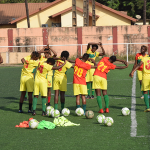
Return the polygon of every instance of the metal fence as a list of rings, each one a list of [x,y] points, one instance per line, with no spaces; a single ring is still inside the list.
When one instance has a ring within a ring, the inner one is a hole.
[[[42,49],[40,48],[47,45],[23,45],[25,46],[21,45],[23,46],[0,46],[0,53],[1,51],[2,53],[1,48],[7,48],[8,50],[7,49],[6,56],[6,63],[9,63],[9,53],[12,53],[10,52],[8,52],[9,49],[12,48],[12,52],[28,52],[36,51]],[[150,44],[150,43],[108,43],[106,44],[107,43],[103,44],[103,46],[116,45],[124,45],[124,46],[126,49],[126,53],[127,61],[126,59],[127,63],[129,61],[128,56],[129,58],[129,46],[132,45],[146,45]],[[65,46],[69,47],[72,46],[72,47],[76,46],[75,49],[79,49],[80,47],[81,55],[82,57],[83,53],[83,46],[87,46],[87,44],[70,44],[66,45],[48,45],[51,47],[61,47]],[[114,54],[113,50],[112,49],[112,54]]]

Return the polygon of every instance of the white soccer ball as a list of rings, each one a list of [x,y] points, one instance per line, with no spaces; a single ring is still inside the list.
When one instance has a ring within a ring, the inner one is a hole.
[[[114,120],[110,117],[106,117],[104,122],[106,126],[112,126],[114,122]]]
[[[36,119],[33,119],[29,121],[29,127],[32,129],[36,129],[37,128],[39,123]]]
[[[51,114],[54,109],[52,106],[48,106],[47,109],[47,115],[50,116],[51,116]]]
[[[64,108],[62,111],[62,115],[65,116],[69,116],[70,112],[71,111],[67,108]]]
[[[123,107],[121,111],[122,115],[126,116],[130,114],[130,110],[126,107],[124,107],[124,109]]]
[[[98,118],[96,118],[99,123],[104,123],[105,119],[105,116],[101,114],[96,117]]]
[[[77,108],[75,111],[75,112],[78,116],[82,116],[84,114],[84,110],[81,108]]]
[[[59,110],[54,110],[51,112],[51,116],[55,118],[55,117],[59,117],[60,115],[60,114]]]

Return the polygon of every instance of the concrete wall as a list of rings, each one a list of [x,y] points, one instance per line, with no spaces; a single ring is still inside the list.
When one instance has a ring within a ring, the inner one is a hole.
[[[102,27],[104,26],[94,27],[82,27],[78,28],[72,27],[74,28],[68,27],[62,28],[58,27],[52,28],[54,27],[48,28],[35,28],[25,29],[27,28],[19,29],[0,29],[0,46],[6,46],[10,45],[10,46],[39,45],[45,45],[49,43],[51,45],[57,45],[80,44],[86,44],[90,42],[101,42],[106,44],[113,43],[145,43],[150,42],[150,26],[144,25],[146,26],[119,26],[115,27],[111,26]],[[10,51],[9,55],[10,63],[18,63],[22,57],[26,56],[26,54],[31,53],[34,49],[35,51],[34,47],[26,48],[4,48],[0,47],[0,52],[2,53]],[[126,45],[104,45],[104,48],[107,54],[111,55],[114,54],[126,55],[126,49],[127,51]],[[64,49],[65,50],[69,51],[71,57],[72,56],[76,56],[78,52],[80,54],[81,50],[80,46],[52,46],[52,47],[58,54],[59,57],[61,53]],[[129,50],[129,54],[134,54],[140,51],[141,44],[137,45],[133,44],[128,46]],[[8,58],[8,54],[6,53],[1,56]],[[83,54],[86,50],[86,46],[83,46]],[[150,44],[148,45],[148,51],[150,54]],[[42,49],[42,47],[37,47],[37,51],[38,50]],[[101,51],[100,49],[97,51]],[[7,58],[6,61],[4,62],[7,62]]]

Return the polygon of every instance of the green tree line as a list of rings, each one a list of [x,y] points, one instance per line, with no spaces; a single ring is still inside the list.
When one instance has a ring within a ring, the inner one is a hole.
[[[127,11],[128,15],[135,18],[136,15],[141,15],[142,19],[143,17],[143,6],[144,0],[95,0],[98,2],[109,7],[119,11]],[[0,0],[0,3],[23,3],[26,1],[24,0]],[[56,1],[54,0],[28,0],[29,3],[34,3],[47,2],[45,1],[49,2]],[[150,0],[147,0],[147,9],[146,7],[147,11],[146,11],[147,13],[147,18],[150,18]]]

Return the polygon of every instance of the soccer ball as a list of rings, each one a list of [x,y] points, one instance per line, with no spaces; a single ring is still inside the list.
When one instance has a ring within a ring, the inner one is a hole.
[[[75,111],[75,112],[78,116],[82,116],[84,114],[84,110],[81,108],[77,108]]]
[[[51,114],[54,109],[52,106],[48,106],[47,109],[47,115],[50,116],[51,116]]]
[[[29,121],[29,127],[32,129],[36,129],[37,128],[39,123],[36,119],[33,119]]]
[[[60,116],[60,114],[59,110],[53,110],[51,113],[52,117],[55,117],[53,118],[58,117]]]
[[[114,122],[112,118],[110,117],[106,117],[104,122],[106,126],[112,126]]]
[[[99,123],[104,123],[105,119],[105,116],[101,114],[96,117],[98,118],[96,118]]]
[[[130,110],[126,107],[124,107],[124,109],[123,107],[121,111],[122,115],[126,116],[130,114]]]
[[[91,119],[94,117],[94,112],[90,110],[88,112],[87,110],[85,114],[86,118]]]
[[[62,114],[65,116],[69,116],[70,112],[71,111],[67,108],[65,108],[62,110]]]

